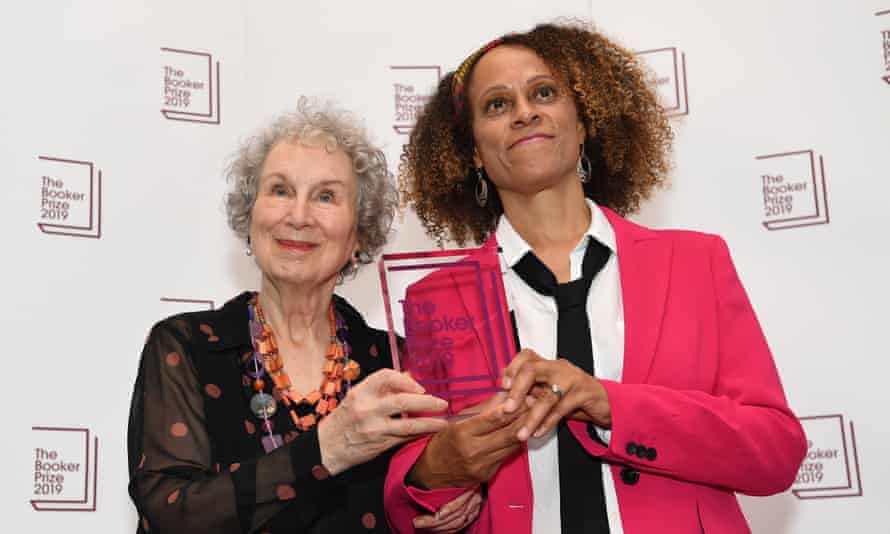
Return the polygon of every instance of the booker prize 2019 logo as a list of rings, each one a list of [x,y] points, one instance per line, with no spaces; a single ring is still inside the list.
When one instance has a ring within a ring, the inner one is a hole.
[[[102,172],[93,162],[47,156],[37,156],[41,163],[40,190],[40,210],[37,226],[41,232],[48,234],[99,239],[102,232]]]
[[[410,134],[419,113],[436,89],[441,76],[440,66],[391,66],[393,94],[393,128],[396,133],[404,135]]]
[[[825,224],[830,222],[824,162],[822,155],[817,156],[812,149],[756,156],[755,159],[758,163],[758,186],[762,191],[763,213],[764,219],[762,223],[767,230],[778,230]]]
[[[685,54],[674,47],[640,51],[635,53],[651,70],[651,77],[650,82],[654,87],[667,116],[671,117],[689,114],[688,93],[686,79],[686,67]]]
[[[97,506],[96,500],[98,476],[98,438],[91,435],[90,430],[85,428],[34,426],[32,430],[33,472],[33,485],[30,502],[35,511],[57,511],[94,512]]]
[[[215,309],[215,305],[214,300],[193,298],[171,297],[161,297],[160,300],[163,306],[167,316],[173,315],[187,311],[202,311]]]
[[[220,66],[219,61],[214,62],[211,54],[198,51],[169,48],[161,48],[162,56],[162,115],[169,120],[208,124],[220,124]]]
[[[860,467],[853,422],[846,426],[843,415],[833,414],[804,417],[800,417],[807,439],[808,450],[791,490],[794,495],[800,499],[816,499],[854,497],[862,496],[863,492]]]
[[[884,67],[884,74],[882,77],[883,81],[890,85],[890,27],[883,28],[885,29],[880,30],[882,49],[882,55]],[[882,21],[887,21],[889,26],[890,26],[890,9],[876,12],[875,15],[879,17],[886,16]]]

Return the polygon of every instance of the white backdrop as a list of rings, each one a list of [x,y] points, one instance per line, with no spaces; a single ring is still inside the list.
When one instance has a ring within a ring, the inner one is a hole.
[[[804,0],[728,2],[629,0],[608,3],[589,0],[485,2],[307,2],[212,0],[136,2],[124,0],[33,1],[0,8],[0,51],[4,73],[0,91],[0,160],[6,185],[0,217],[5,237],[2,278],[10,299],[0,313],[7,364],[0,457],[9,462],[0,483],[6,530],[37,532],[128,532],[135,528],[135,514],[128,500],[125,435],[129,398],[143,339],[152,323],[168,314],[220,304],[240,290],[257,287],[257,270],[224,224],[222,169],[239,141],[276,113],[293,107],[299,94],[330,96],[365,117],[395,169],[407,122],[394,97],[424,96],[443,73],[491,37],[563,15],[587,17],[631,49],[645,52],[666,102],[676,109],[675,171],[670,189],[662,191],[635,219],[654,226],[694,228],[724,235],[774,351],[791,404],[804,421],[812,445],[794,492],[763,499],[743,498],[743,506],[755,533],[890,532],[886,518],[890,395],[886,383],[886,303],[890,301],[888,227],[890,223],[890,0]],[[376,325],[384,324],[376,272],[368,268],[340,290]],[[407,214],[388,251],[431,247],[413,216]],[[765,206],[763,185],[787,190]]]

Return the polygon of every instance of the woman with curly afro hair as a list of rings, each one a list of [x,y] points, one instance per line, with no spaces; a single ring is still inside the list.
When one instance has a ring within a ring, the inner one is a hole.
[[[402,158],[400,183],[404,199],[412,204],[429,234],[439,240],[486,242],[499,249],[518,353],[500,377],[503,390],[480,405],[476,415],[462,418],[436,434],[405,445],[391,462],[384,495],[390,523],[398,532],[412,532],[412,519],[420,510],[433,511],[469,487],[478,487],[486,499],[469,532],[553,533],[750,532],[734,494],[769,495],[790,487],[807,447],[800,423],[788,406],[774,361],[723,240],[715,235],[675,230],[650,230],[623,219],[667,179],[672,135],[664,114],[635,56],[583,22],[542,24],[528,32],[508,34],[483,46],[443,79],[420,116]],[[468,350],[474,340],[460,338],[449,372],[460,377],[490,373],[484,349]],[[419,281],[441,310],[461,309],[463,296],[442,283],[435,285]]]

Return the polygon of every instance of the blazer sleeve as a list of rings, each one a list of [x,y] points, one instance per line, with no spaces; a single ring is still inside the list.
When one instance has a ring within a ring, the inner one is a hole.
[[[609,462],[625,464],[642,471],[754,495],[769,495],[783,491],[791,485],[806,451],[806,440],[800,423],[788,406],[775,364],[759,324],[732,262],[725,242],[717,236],[710,236],[710,270],[714,292],[717,331],[716,355],[702,354],[698,358],[716,358],[716,375],[711,391],[676,389],[652,383],[624,383],[602,380],[608,396],[612,414],[612,435],[608,447],[591,438],[593,427],[581,421],[569,421],[569,427],[588,452]]]

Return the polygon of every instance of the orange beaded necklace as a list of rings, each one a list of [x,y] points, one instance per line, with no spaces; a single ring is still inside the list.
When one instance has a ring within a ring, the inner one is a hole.
[[[345,338],[346,332],[345,325],[336,312],[332,301],[329,312],[330,342],[326,351],[326,361],[323,370],[323,375],[319,388],[303,395],[293,389],[291,381],[284,368],[283,358],[278,349],[273,333],[265,319],[259,300],[255,298],[250,307],[251,331],[255,354],[252,359],[255,369],[251,374],[254,379],[252,385],[255,394],[251,400],[251,410],[264,421],[263,426],[269,435],[262,440],[266,449],[275,448],[281,445],[272,431],[271,417],[275,414],[279,403],[285,406],[297,430],[303,432],[310,429],[327,414],[335,409],[353,380],[357,379],[360,373],[360,364],[349,358],[351,349]],[[262,377],[266,373],[272,381],[272,397],[265,393],[266,384]],[[300,416],[296,410],[301,407],[314,407],[311,413]]]

